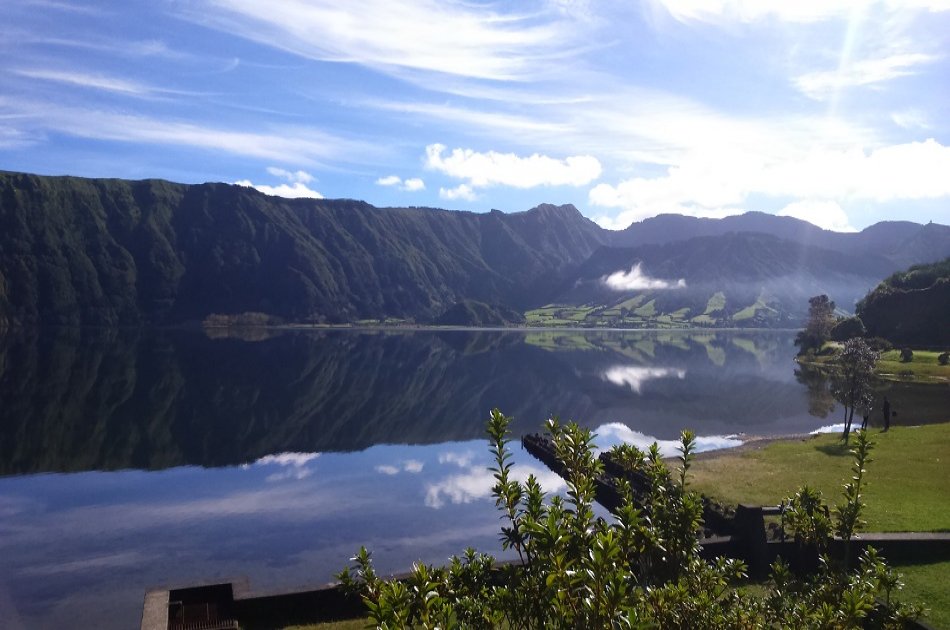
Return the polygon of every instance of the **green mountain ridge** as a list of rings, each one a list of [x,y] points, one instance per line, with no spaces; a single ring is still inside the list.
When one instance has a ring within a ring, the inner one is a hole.
[[[639,312],[624,325],[797,325],[809,296],[825,292],[846,308],[890,273],[912,264],[950,256],[950,227],[894,222],[851,234],[829,232],[798,220],[753,212],[719,221],[662,215],[615,233],[601,228],[571,206],[542,205],[528,211],[508,214],[495,210],[483,214],[427,208],[376,208],[362,201],[275,198],[246,187],[215,183],[190,185],[154,180],[87,179],[0,172],[0,326],[177,324],[253,312],[297,323],[341,323],[390,318],[429,323],[457,304],[472,301],[527,312],[551,304],[579,309],[567,320],[576,324],[606,325],[617,320],[621,308]],[[605,275],[629,271],[638,262],[649,277],[685,281],[685,288],[611,291],[601,282]],[[724,305],[709,312],[710,300],[721,293]],[[635,307],[622,306],[639,298]]]

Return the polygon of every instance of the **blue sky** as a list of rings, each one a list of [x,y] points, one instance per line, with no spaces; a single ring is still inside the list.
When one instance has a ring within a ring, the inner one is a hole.
[[[449,0],[165,0],[114,2],[55,0],[5,0],[0,31],[0,169],[81,176],[239,182],[270,193],[363,199],[378,206],[429,206],[480,211],[521,211],[542,203],[572,203],[602,226],[616,228],[664,212],[714,217],[754,210],[797,216],[831,229],[859,229],[886,218],[950,224],[950,0],[861,2],[854,0],[713,0],[456,2]]]

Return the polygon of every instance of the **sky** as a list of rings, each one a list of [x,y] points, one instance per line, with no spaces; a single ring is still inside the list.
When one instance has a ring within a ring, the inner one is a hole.
[[[484,2],[476,0],[157,0],[143,1],[4,0],[0,32],[0,169],[54,175],[238,183],[277,195],[362,199],[378,206],[423,206],[475,211],[524,211],[541,203],[574,204],[584,215],[613,230],[664,212],[718,218],[753,210],[801,218],[826,228],[849,232],[889,218],[950,225],[950,0],[643,0],[531,0]]]

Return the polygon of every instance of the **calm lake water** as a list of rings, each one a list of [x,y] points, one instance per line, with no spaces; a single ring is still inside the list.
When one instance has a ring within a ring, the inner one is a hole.
[[[492,406],[514,416],[514,434],[537,431],[551,413],[595,429],[602,447],[623,440],[646,444],[658,439],[669,450],[682,428],[694,428],[704,449],[734,445],[740,436],[809,432],[839,419],[821,380],[796,375],[791,332],[412,332],[396,331],[257,332],[238,339],[183,331],[68,331],[38,334],[8,332],[0,337],[0,625],[4,628],[138,628],[145,589],[247,578],[253,592],[272,592],[327,583],[361,544],[370,548],[381,572],[405,571],[415,559],[438,564],[469,546],[497,553],[498,513],[494,511],[484,424]],[[552,492],[562,488],[560,480],[516,446],[515,461],[522,477],[534,472]],[[904,410],[900,388],[889,393],[897,410]],[[943,407],[946,392],[918,408]]]

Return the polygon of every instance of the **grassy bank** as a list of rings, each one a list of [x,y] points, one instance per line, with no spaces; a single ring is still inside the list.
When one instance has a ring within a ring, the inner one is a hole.
[[[871,431],[875,446],[866,478],[867,486],[864,495],[867,505],[865,515],[870,531],[950,531],[950,476],[947,472],[950,461],[950,422],[916,427],[893,427],[889,432]],[[821,490],[830,502],[839,501],[841,485],[850,475],[851,457],[837,434],[824,434],[803,439],[775,441],[760,448],[742,449],[699,460],[694,465],[693,484],[695,489],[728,503],[776,504],[805,484]]]
[[[905,362],[901,361],[900,349],[893,349],[882,353],[880,358],[875,366],[875,373],[878,378],[885,381],[905,381],[909,380],[921,383],[944,384],[950,383],[950,365],[940,365],[938,358],[943,351],[920,349],[913,349],[913,361]],[[822,367],[829,366],[833,363],[842,344],[837,342],[826,342],[818,355],[806,358],[801,355],[795,359],[801,364]]]
[[[947,472],[950,461],[950,423],[915,427],[894,427],[887,433],[872,431],[875,446],[865,479],[868,485],[863,495],[867,505],[864,515],[870,531],[950,531],[950,476]],[[842,484],[850,475],[851,459],[838,434],[826,434],[803,439],[783,440],[700,459],[694,465],[693,488],[728,503],[776,504],[804,484],[820,489],[831,504],[839,501]],[[926,620],[938,628],[950,628],[950,561],[897,566],[905,582],[904,599],[920,603],[930,610]]]
[[[940,365],[938,359],[942,351],[914,350],[912,362],[901,362],[900,351],[895,349],[883,353],[875,367],[875,372],[879,377],[887,379],[899,379],[911,375],[917,380],[924,382],[950,382],[950,365]]]

